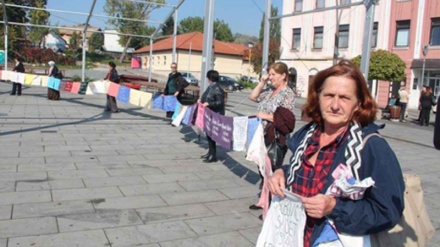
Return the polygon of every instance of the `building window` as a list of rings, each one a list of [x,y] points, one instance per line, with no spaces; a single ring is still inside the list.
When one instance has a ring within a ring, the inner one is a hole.
[[[433,46],[440,46],[440,18],[432,18],[431,21],[431,26],[430,41],[430,45]]]
[[[325,0],[316,0],[316,9],[325,8]]]
[[[293,50],[299,50],[300,46],[301,38],[301,28],[294,28],[293,30],[292,47]]]
[[[372,35],[371,40],[371,48],[376,48],[377,44],[378,34],[378,22],[374,22]]]
[[[166,65],[166,56],[163,56],[164,60],[164,65]]]
[[[339,36],[338,34],[339,39],[338,44],[338,48],[348,48],[349,40],[349,25],[340,25],[339,28]]]
[[[303,8],[303,0],[295,0],[295,4],[294,9],[295,12],[301,12]]]
[[[396,33],[395,46],[398,47],[407,47],[409,46],[410,26],[410,20],[407,20],[403,21],[397,21],[396,24]]]
[[[313,48],[316,49],[322,49],[323,45],[323,27],[321,26],[319,27],[314,27],[314,37]]]

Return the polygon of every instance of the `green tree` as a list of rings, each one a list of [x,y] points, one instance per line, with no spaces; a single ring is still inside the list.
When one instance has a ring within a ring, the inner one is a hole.
[[[25,26],[10,25],[8,29],[9,29],[8,36],[8,48],[9,54],[14,53],[20,49],[19,44],[19,39],[26,39],[26,33],[27,31]],[[12,22],[25,23],[29,22],[28,15],[29,17],[29,10],[23,8],[19,8],[15,7],[5,6],[8,21]],[[12,4],[21,6],[32,7],[36,7],[36,2],[39,0],[5,0],[5,4]],[[5,32],[4,25],[0,25],[0,34],[3,38]],[[3,9],[4,8],[0,7],[0,17],[3,21]],[[0,39],[0,46],[4,48],[4,39]],[[45,7],[47,0],[41,0],[41,1]]]
[[[69,41],[70,48],[75,50],[79,48],[80,37],[79,36],[77,32],[73,32],[73,33]]]
[[[174,19],[175,18],[171,17],[164,23],[164,25],[161,29],[162,32],[160,33],[164,36],[172,35],[174,31]]]
[[[226,42],[230,42],[234,41],[234,37],[230,28],[229,25],[222,20],[215,20],[214,23],[214,29],[215,39],[218,40]]]
[[[197,17],[188,17],[183,19],[179,22],[178,29],[179,33],[188,33],[197,31],[199,32],[203,32],[204,30],[204,19],[201,17]]]
[[[147,20],[153,10],[157,9],[161,6],[154,3],[165,3],[165,0],[153,0],[148,3],[144,2],[127,1],[113,0],[106,0],[106,4],[104,6],[104,10],[108,15],[116,17],[121,17],[139,20]],[[144,30],[147,25],[142,22],[127,20],[119,19],[109,19],[108,23],[116,27],[118,32],[126,34],[140,34]],[[125,35],[121,35],[119,41],[120,44],[124,46],[124,49],[119,59],[121,63],[126,55],[126,51],[130,44],[133,38]]]
[[[371,52],[368,79],[373,81],[374,79],[395,82],[399,82],[405,79],[405,71],[406,65],[404,61],[397,55],[391,52],[384,50],[379,50]],[[353,63],[360,67],[361,57],[360,55],[352,59]]]
[[[89,52],[93,52],[96,50],[101,50],[101,49],[104,44],[104,35],[101,33],[93,33],[90,37],[88,43],[89,41]]]
[[[45,36],[49,33],[49,28],[41,27],[29,27],[29,34],[28,36],[31,41],[39,47],[41,48],[41,47],[45,48],[44,41]],[[46,25],[48,24],[49,16],[50,18],[50,13],[46,11],[42,10],[37,10],[33,9],[29,11],[30,21],[31,24]],[[38,1],[35,3],[37,8],[45,8],[44,2],[42,1]]]
[[[200,17],[187,17],[179,22],[179,26],[178,27],[179,33],[188,33],[197,31],[200,32],[204,32],[204,18]],[[214,32],[216,40],[218,40],[226,42],[230,42],[234,41],[234,37],[230,28],[229,25],[222,20],[215,20],[214,23]]]
[[[270,40],[275,40],[279,42],[280,42],[281,38],[281,27],[280,20],[278,19],[274,19],[276,20],[271,21],[269,27],[269,36]],[[264,13],[261,22],[259,40],[260,38],[260,42],[263,42],[264,36],[264,25],[265,15]],[[278,8],[276,7],[271,6],[271,16],[277,16],[278,14]]]
[[[262,43],[256,43],[258,44],[254,44],[254,46],[252,49],[252,56],[251,63],[255,72],[261,74],[262,68],[262,52],[263,48]],[[279,48],[281,43],[275,40],[270,40],[269,43],[269,54],[268,63],[271,64],[278,60],[280,56],[280,52]]]

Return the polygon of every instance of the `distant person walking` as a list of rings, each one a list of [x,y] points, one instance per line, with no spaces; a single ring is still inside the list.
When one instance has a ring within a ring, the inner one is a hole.
[[[399,117],[400,122],[406,122],[405,117],[407,105],[409,99],[409,95],[406,90],[405,87],[401,87],[401,88],[399,91],[399,99],[401,108],[400,117],[400,119]]]
[[[49,77],[59,78],[60,76],[60,72],[54,61],[49,61],[48,64],[50,66],[48,74]],[[48,99],[51,100],[59,100],[60,98],[60,93],[59,91],[48,87]]]
[[[15,64],[15,68],[14,66],[13,71],[21,73],[24,73],[25,71],[24,65],[23,64],[21,60],[21,58],[17,57],[15,59],[14,57]],[[22,84],[15,82],[13,82],[13,84],[12,91],[10,95],[16,95],[21,96],[22,90]]]
[[[424,125],[428,126],[430,121],[430,115],[432,108],[434,104],[433,96],[431,88],[428,86],[426,86],[426,90],[422,92],[419,101],[421,107],[420,126]]]
[[[176,96],[179,101],[181,101],[181,98],[184,92],[184,88],[186,88],[189,84],[182,76],[180,72],[177,71],[177,63],[173,62],[171,65],[171,72],[168,77],[167,83],[164,91],[164,95],[172,95]],[[166,117],[169,118],[173,117],[174,111],[167,111],[166,113]]]
[[[116,70],[116,65],[114,62],[110,62],[108,63],[109,67],[109,71],[107,74],[105,79],[115,83],[118,83],[119,85],[119,78],[118,74]],[[106,111],[110,111],[114,113],[118,113],[119,112],[116,101],[116,98],[107,94],[107,100],[106,107]]]

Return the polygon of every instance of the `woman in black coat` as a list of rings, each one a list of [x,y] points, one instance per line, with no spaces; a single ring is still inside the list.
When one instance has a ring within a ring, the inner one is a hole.
[[[25,71],[25,69],[23,63],[22,63],[20,58],[16,57],[18,58],[14,58],[14,60],[16,64],[14,68],[13,67],[13,71],[21,73],[24,73]],[[15,82],[13,82],[13,84],[12,91],[10,95],[16,95],[20,96],[22,92],[22,84]]]
[[[116,68],[116,64],[114,62],[110,62],[108,63],[109,67],[109,71],[105,79],[115,83],[118,83],[119,85],[119,77],[117,72],[115,68]],[[116,98],[107,94],[107,98],[106,111],[110,111],[114,113],[115,113],[119,112],[116,101]]]
[[[204,106],[217,113],[218,113],[224,116],[225,112],[224,91],[218,83],[219,78],[219,74],[216,70],[211,70],[207,72],[207,78],[210,84],[199,100],[200,103],[203,103]],[[212,137],[207,136],[209,146],[209,150],[207,154],[200,156],[205,159],[202,162],[207,163],[217,162],[216,151],[216,142],[210,138]]]
[[[429,125],[431,109],[432,109],[433,101],[433,96],[431,88],[428,86],[427,88],[426,86],[426,91],[422,92],[419,101],[421,108],[420,126],[423,126],[424,124],[427,126]]]

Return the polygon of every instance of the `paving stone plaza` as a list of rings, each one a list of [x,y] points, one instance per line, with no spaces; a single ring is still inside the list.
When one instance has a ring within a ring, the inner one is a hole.
[[[119,104],[120,113],[112,114],[104,111],[105,95],[78,95],[61,92],[61,101],[50,101],[46,99],[46,87],[23,87],[23,96],[10,96],[11,84],[0,81],[0,247],[35,246],[47,247],[74,246],[142,246],[147,247],[196,246],[254,246],[262,224],[258,217],[262,212],[249,210],[248,206],[256,202],[259,179],[256,165],[246,160],[244,152],[225,151],[219,147],[218,163],[205,164],[199,157],[206,152],[207,144],[196,143],[198,133],[191,127],[170,127],[163,111],[144,109],[127,104]],[[426,205],[437,232],[429,246],[440,246],[440,214],[440,151],[433,149],[433,116],[430,127],[421,127],[410,121],[402,124],[380,119],[387,126],[381,133],[396,153],[404,172],[418,174],[422,178]],[[247,99],[249,91],[229,93],[227,108],[227,116],[256,115],[256,104]],[[300,116],[299,106],[305,99],[298,99],[296,116]],[[410,120],[417,116],[417,111],[410,111]],[[298,120],[296,124],[296,130],[306,123]]]

